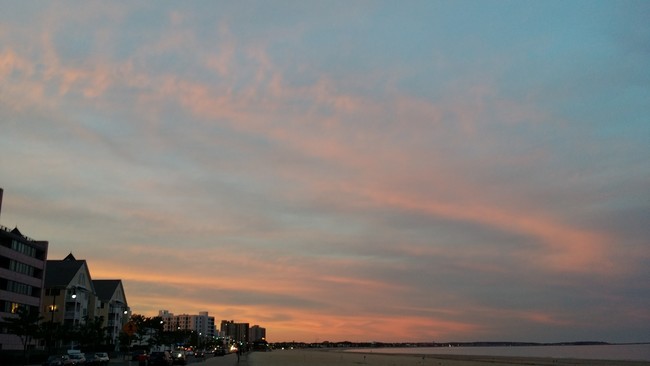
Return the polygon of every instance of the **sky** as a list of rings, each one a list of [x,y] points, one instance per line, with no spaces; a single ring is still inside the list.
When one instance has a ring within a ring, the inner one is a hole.
[[[93,279],[122,279],[132,312],[155,317],[160,309],[187,315],[207,310],[212,317],[265,326],[268,341],[369,341],[392,342],[512,341],[553,342],[587,340],[650,343],[650,1],[333,1],[53,2],[0,0],[0,187],[5,189],[0,224],[49,243],[48,259],[63,259],[68,253],[87,261]]]

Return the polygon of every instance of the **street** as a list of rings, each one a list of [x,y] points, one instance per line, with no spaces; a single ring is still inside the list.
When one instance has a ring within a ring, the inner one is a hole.
[[[230,366],[239,364],[243,366],[247,365],[247,355],[240,356],[240,361],[238,364],[237,355],[233,353],[223,356],[214,356],[208,353],[205,358],[201,358],[189,357],[187,361],[187,365],[200,366]],[[109,366],[139,366],[139,363],[136,361],[125,361],[121,359],[112,359],[109,364]]]

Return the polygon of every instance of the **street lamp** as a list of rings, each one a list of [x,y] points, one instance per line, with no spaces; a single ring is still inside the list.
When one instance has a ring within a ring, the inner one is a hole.
[[[48,306],[50,313],[51,313],[50,324],[48,331],[48,337],[47,341],[48,351],[51,355],[52,352],[53,342],[54,320],[54,312],[58,312],[58,308],[56,302],[56,298],[60,293],[60,289],[51,289],[50,292],[53,297],[52,304]]]
[[[56,298],[59,293],[58,289],[55,293],[55,291],[52,291],[53,295],[53,299],[52,304],[48,307],[51,314],[51,317],[50,322],[53,323],[54,312],[58,311],[58,309],[56,303]]]

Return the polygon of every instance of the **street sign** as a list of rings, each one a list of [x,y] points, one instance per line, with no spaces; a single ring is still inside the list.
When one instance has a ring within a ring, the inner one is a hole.
[[[127,335],[132,336],[137,331],[137,327],[134,322],[129,321],[123,326],[123,330]]]

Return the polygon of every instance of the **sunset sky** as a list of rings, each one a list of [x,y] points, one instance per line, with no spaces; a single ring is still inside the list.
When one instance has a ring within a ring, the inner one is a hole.
[[[268,341],[569,341],[650,342],[650,1],[328,1],[56,2],[0,0],[0,187],[5,188],[0,224],[50,243],[49,259],[61,259],[71,252],[88,263],[93,279],[122,278],[132,312],[154,317],[162,308],[176,314],[208,311],[213,317],[266,326]]]

